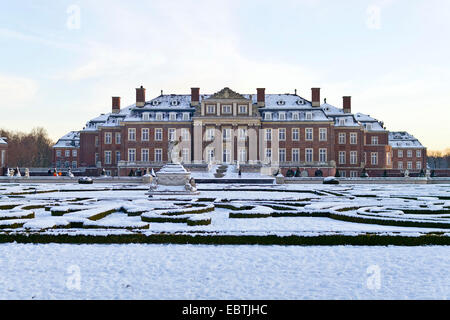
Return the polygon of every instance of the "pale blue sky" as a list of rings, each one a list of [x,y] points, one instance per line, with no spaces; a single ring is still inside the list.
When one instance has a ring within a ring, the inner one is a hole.
[[[13,1],[0,0],[0,128],[28,130],[36,126],[46,127],[54,140],[71,130],[81,129],[90,118],[111,110],[111,95],[122,96],[123,106],[134,103],[136,86],[145,85],[148,99],[159,94],[161,89],[168,93],[189,93],[191,86],[200,86],[202,93],[212,93],[226,86],[243,93],[256,92],[256,87],[266,87],[268,93],[291,92],[298,88],[299,94],[310,99],[310,87],[322,87],[322,97],[340,108],[344,94],[353,96],[353,111],[369,114],[384,121],[389,130],[408,130],[432,150],[450,147],[449,105],[450,72],[450,47],[448,39],[450,32],[450,1],[442,0],[419,1],[415,0],[328,1],[322,0],[242,1],[129,1],[107,0],[85,1]],[[76,13],[79,8],[79,25]]]

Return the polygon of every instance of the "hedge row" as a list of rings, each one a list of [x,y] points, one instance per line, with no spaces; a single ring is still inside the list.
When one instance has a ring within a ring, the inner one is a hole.
[[[9,243],[13,242],[22,243],[59,243],[82,244],[117,244],[136,243],[159,244],[195,244],[218,245],[301,245],[306,246],[317,245],[332,246],[336,245],[383,246],[393,245],[402,246],[445,245],[450,245],[450,237],[431,233],[416,237],[396,235],[363,234],[354,236],[348,235],[332,235],[302,236],[294,235],[282,237],[274,235],[261,236],[255,235],[242,235],[238,236],[230,235],[214,235],[198,234],[194,235],[180,234],[168,234],[164,233],[148,235],[141,233],[117,235],[108,235],[104,236],[96,235],[68,235],[62,234],[56,235],[35,233],[25,234],[12,234],[2,233],[0,236],[0,243]]]

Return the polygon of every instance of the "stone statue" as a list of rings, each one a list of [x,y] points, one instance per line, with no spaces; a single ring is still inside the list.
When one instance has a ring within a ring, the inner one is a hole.
[[[169,141],[168,148],[168,159],[169,163],[176,163],[176,164],[180,163],[179,158],[179,149],[178,145],[180,142],[180,140],[176,140],[178,141]]]

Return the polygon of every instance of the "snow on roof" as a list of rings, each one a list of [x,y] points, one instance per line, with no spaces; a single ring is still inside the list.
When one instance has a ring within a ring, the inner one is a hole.
[[[7,144],[6,138],[0,137],[0,144]]]
[[[410,147],[419,148],[423,148],[423,146],[417,138],[407,132],[403,131],[399,131],[401,132],[390,132],[389,135],[389,143],[392,147],[401,148],[406,148]]]
[[[355,116],[357,120],[357,121],[364,122],[378,122],[378,120],[374,118],[369,115],[360,113],[356,113]]]
[[[80,133],[77,131],[71,131],[58,140],[58,142],[52,147],[55,148],[78,148],[80,145]]]

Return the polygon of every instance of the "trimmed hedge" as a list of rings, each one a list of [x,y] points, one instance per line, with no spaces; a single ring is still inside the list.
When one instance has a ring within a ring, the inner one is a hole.
[[[191,244],[214,245],[294,245],[305,246],[318,245],[325,246],[346,245],[369,246],[386,246],[390,245],[405,246],[446,245],[450,245],[450,237],[431,233],[416,237],[396,235],[381,235],[368,233],[354,236],[348,235],[332,235],[302,236],[294,235],[282,237],[274,235],[261,236],[255,235],[241,235],[243,236],[207,234],[171,234],[163,233],[148,235],[137,232],[135,234],[113,235],[99,236],[101,235],[82,235],[78,234],[74,235],[63,234],[55,235],[38,233],[20,234],[16,234],[4,233],[0,234],[0,243],[9,243],[13,242],[22,243],[59,243],[82,244],[117,244],[136,243],[159,244]]]

